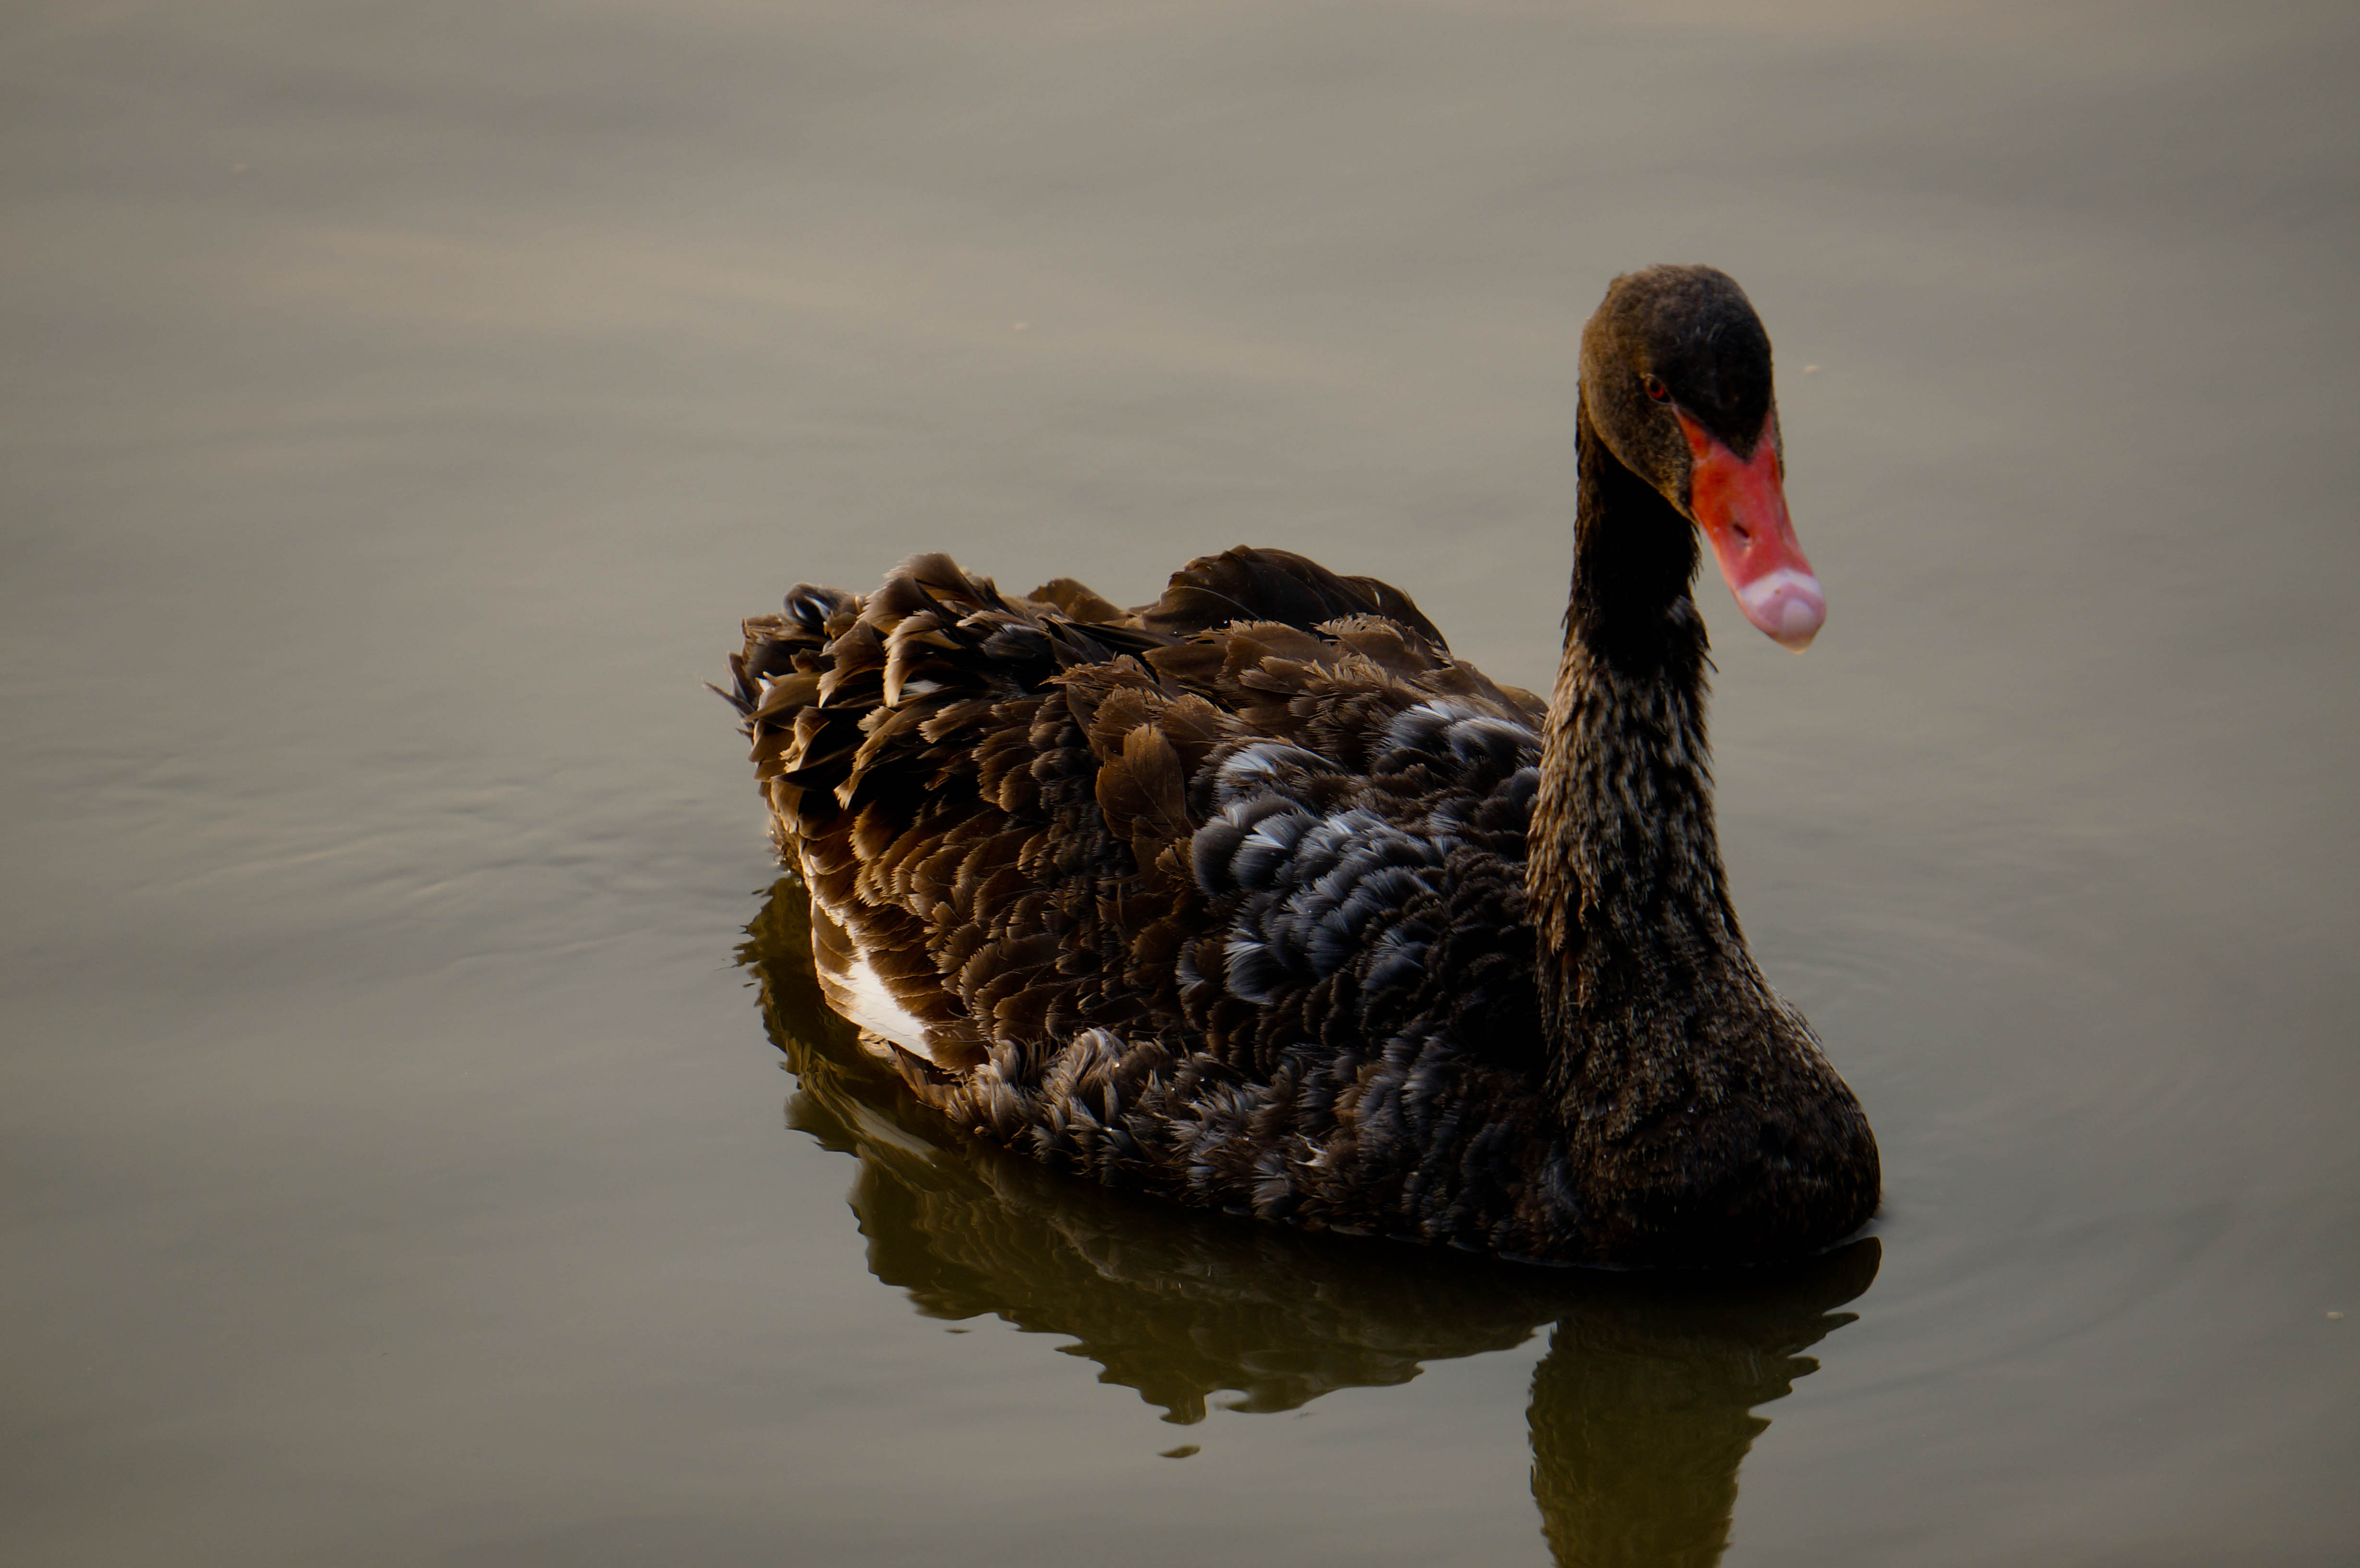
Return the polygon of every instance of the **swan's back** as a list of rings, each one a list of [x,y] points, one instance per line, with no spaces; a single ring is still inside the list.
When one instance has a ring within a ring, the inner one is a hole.
[[[1070,581],[1010,598],[939,555],[912,559],[868,598],[799,587],[782,615],[750,620],[734,681],[784,855],[800,867],[814,898],[815,957],[831,1005],[858,1024],[920,1095],[965,1123],[1108,1182],[1273,1218],[1533,1255],[1547,1252],[1565,1155],[1541,1107],[1542,1051],[1522,870],[1539,760],[1541,704],[1458,661],[1405,594],[1277,551],[1235,550],[1190,564],[1157,604],[1125,613]]]

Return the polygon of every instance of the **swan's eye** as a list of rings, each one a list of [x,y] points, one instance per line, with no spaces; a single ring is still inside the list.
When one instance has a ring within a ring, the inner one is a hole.
[[[1650,374],[1642,376],[1643,387],[1650,398],[1658,402],[1667,402],[1669,398],[1668,390],[1663,382],[1657,377]]]

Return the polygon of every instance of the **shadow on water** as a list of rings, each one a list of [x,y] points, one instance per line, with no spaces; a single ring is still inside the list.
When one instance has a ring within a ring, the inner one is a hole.
[[[738,956],[758,978],[766,1026],[800,1083],[787,1107],[788,1124],[860,1162],[850,1197],[876,1277],[905,1290],[920,1313],[955,1321],[992,1313],[1024,1331],[1056,1334],[1179,1424],[1203,1420],[1210,1395],[1238,1411],[1290,1410],[1338,1388],[1406,1383],[1428,1362],[1508,1349],[1554,1324],[1528,1404],[1535,1497],[1559,1565],[1713,1564],[1726,1546],[1742,1458],[1769,1422],[1754,1413],[1819,1366],[1802,1352],[1854,1316],[1836,1310],[1867,1290],[1880,1264],[1878,1242],[1865,1238],[1798,1267],[1711,1278],[1543,1270],[1382,1243],[1302,1234],[1185,1211],[1085,1185],[963,1134],[906,1097],[890,1073],[858,1051],[852,1028],[825,1009],[812,972],[806,895],[789,877],[775,884]]]

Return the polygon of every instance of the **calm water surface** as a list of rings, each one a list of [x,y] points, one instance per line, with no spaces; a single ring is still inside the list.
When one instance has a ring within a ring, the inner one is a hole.
[[[387,1563],[2342,1563],[2360,1553],[2360,1069],[2350,996],[2360,920],[2360,637],[2351,365],[2360,362],[2360,13],[2332,4],[1268,5],[136,4],[16,6],[0,24],[0,1558],[24,1564]],[[1577,332],[1612,272],[1657,259],[1714,261],[1744,280],[1776,339],[1796,518],[1832,596],[1830,629],[1800,661],[1750,632],[1710,581],[1724,844],[1756,954],[1816,1021],[1881,1135],[1889,1196],[1870,1236],[1807,1268],[1738,1282],[1534,1274],[1145,1209],[950,1142],[868,1076],[814,1000],[729,715],[695,684],[795,578],[864,587],[912,550],[944,547],[1015,587],[1064,573],[1134,602],[1190,554],[1251,540],[1395,581],[1495,676],[1546,684],[1568,565]]]

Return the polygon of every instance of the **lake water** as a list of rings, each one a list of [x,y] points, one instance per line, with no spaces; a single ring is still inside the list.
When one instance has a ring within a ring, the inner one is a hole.
[[[2345,1564],[2360,1554],[2360,1059],[2351,995],[2360,929],[2360,523],[2352,471],[2360,341],[2360,11],[2337,4],[145,4],[18,5],[0,24],[0,1555],[12,1563],[585,1563]],[[1064,573],[1131,603],[1191,554],[1253,541],[1394,581],[1494,676],[1546,687],[1568,561],[1576,337],[1612,274],[1655,260],[1712,261],[1745,283],[1776,341],[1795,518],[1831,596],[1829,629],[1799,661],[1749,630],[1709,576],[1724,850],[1756,955],[1815,1021],[1878,1130],[1888,1195],[1868,1237],[1808,1267],[1737,1282],[1532,1272],[1165,1212],[1077,1188],[949,1140],[862,1073],[814,1001],[731,715],[697,684],[796,578],[865,588],[906,552],[940,547],[1016,589]]]

